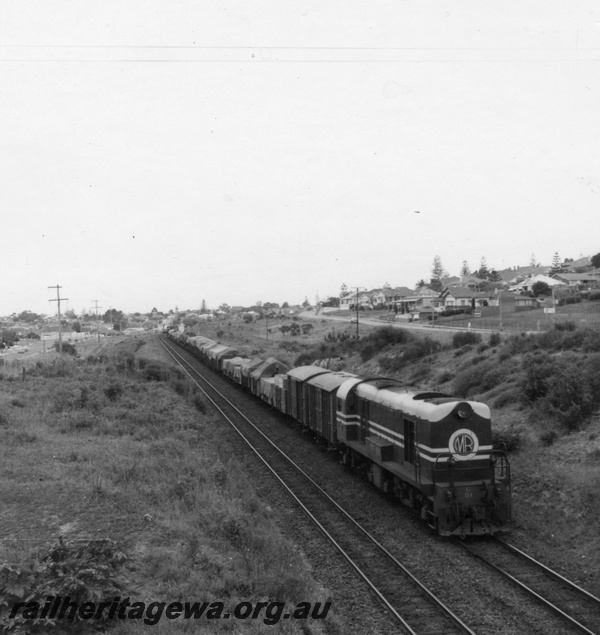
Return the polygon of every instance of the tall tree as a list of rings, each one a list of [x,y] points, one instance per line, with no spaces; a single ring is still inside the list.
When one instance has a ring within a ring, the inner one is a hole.
[[[595,269],[600,268],[600,253],[598,253],[591,257],[591,261],[592,265]]]
[[[536,257],[534,253],[532,253],[530,259],[530,266],[533,267],[539,266],[539,262],[538,264],[537,261]]]
[[[465,259],[462,264],[460,272],[462,277],[463,276],[467,276],[471,274],[471,271],[467,261]]]
[[[444,277],[448,275],[448,274],[444,269],[439,255],[435,255],[433,262],[432,272],[432,279],[439,281]]]
[[[348,288],[346,284],[344,283],[342,283],[340,290],[340,297],[342,297],[348,293]]]
[[[557,273],[561,271],[562,267],[562,262],[558,252],[555,252],[552,261],[551,273]]]
[[[487,262],[485,256],[482,256],[479,270],[475,274],[478,278],[483,279],[487,279],[489,272],[487,265]]]

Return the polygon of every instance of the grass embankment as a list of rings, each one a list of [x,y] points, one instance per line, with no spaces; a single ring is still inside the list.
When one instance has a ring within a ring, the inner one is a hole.
[[[110,354],[80,362],[68,358],[30,370],[24,379],[0,381],[0,450],[2,514],[0,520],[0,623],[11,632],[67,632],[68,623],[59,619],[57,624],[3,623],[2,610],[23,598],[44,602],[46,595],[63,594],[79,600],[112,601],[114,594],[146,602],[198,601],[223,602],[227,613],[240,601],[325,602],[328,594],[314,582],[301,555],[279,532],[265,506],[251,488],[244,473],[219,440],[219,422],[206,409],[193,386],[167,366],[147,359],[161,355],[149,345],[133,339],[111,348]],[[169,621],[163,616],[154,632],[265,632],[263,620]],[[139,620],[111,620],[108,625],[120,633],[137,633],[148,627]],[[274,633],[300,633],[307,622],[288,620],[267,627]],[[323,622],[309,621],[312,634],[336,629],[334,616]],[[54,543],[50,560],[43,560]],[[80,622],[74,632],[83,632]]]
[[[600,592],[600,537],[598,533],[600,501],[600,331],[564,320],[547,332],[534,335],[493,335],[487,343],[474,333],[463,332],[452,335],[452,344],[446,344],[417,332],[387,327],[381,328],[361,326],[362,339],[354,340],[355,327],[349,324],[337,328],[316,318],[311,334],[293,337],[272,333],[268,345],[264,340],[264,324],[203,325],[201,333],[234,344],[247,354],[264,352],[295,365],[318,362],[362,375],[385,375],[397,378],[407,385],[437,390],[460,397],[483,401],[491,407],[495,442],[510,453],[514,490],[515,534],[548,561],[563,565],[568,573]]]

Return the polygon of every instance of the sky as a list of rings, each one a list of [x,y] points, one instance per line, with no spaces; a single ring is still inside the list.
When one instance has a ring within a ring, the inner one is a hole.
[[[26,310],[49,314],[56,312],[56,285],[61,285],[62,310],[118,309],[126,312],[196,308],[274,302],[298,303],[338,294],[343,282],[349,287],[414,286],[420,278],[429,279],[436,254],[449,274],[457,275],[464,260],[475,270],[483,257],[493,269],[529,265],[533,253],[541,264],[551,264],[554,253],[574,259],[600,253],[600,6],[596,1],[520,0],[493,3],[476,0],[251,0],[142,0],[114,1],[0,0],[0,260],[0,316]]]

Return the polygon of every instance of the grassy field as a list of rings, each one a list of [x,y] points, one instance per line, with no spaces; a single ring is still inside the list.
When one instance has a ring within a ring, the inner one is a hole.
[[[161,358],[156,341],[133,338],[111,341],[111,346],[86,361],[66,358],[32,368],[22,377],[0,380],[0,430],[4,439],[0,449],[2,512],[0,516],[0,607],[28,598],[44,600],[48,594],[66,593],[81,601],[130,596],[137,601],[221,601],[229,612],[238,601],[325,602],[329,593],[314,582],[300,552],[282,536],[270,518],[270,511],[254,494],[243,471],[220,442],[217,422],[188,382],[154,360]],[[214,620],[211,624],[165,618],[154,628],[156,633],[211,632],[260,633],[266,628],[262,620]],[[6,612],[0,620],[7,632],[67,632],[67,623],[60,619],[56,627],[42,619],[41,624],[6,622]],[[149,628],[138,620],[113,620],[113,633],[136,633]],[[304,633],[302,622],[289,620],[268,627],[272,633]],[[333,613],[325,622],[311,622],[311,633],[337,632]],[[86,632],[80,622],[73,632]],[[59,565],[48,566],[53,557]]]

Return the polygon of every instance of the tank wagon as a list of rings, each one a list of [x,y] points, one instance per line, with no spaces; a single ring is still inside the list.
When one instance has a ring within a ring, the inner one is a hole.
[[[362,377],[344,372],[334,372],[312,364],[291,369],[272,357],[267,360],[240,358],[234,348],[228,350],[230,359],[214,367],[270,405],[301,424],[330,447],[338,451],[342,463],[363,472],[376,487],[400,499],[403,503],[420,511],[421,517],[442,536],[471,536],[509,531],[511,519],[511,487],[509,462],[504,452],[493,449],[490,410],[485,403],[459,399],[446,394],[404,386],[396,380],[384,377]],[[210,351],[216,351],[218,344],[207,338],[188,337],[181,333],[169,332],[170,337],[211,365]]]

